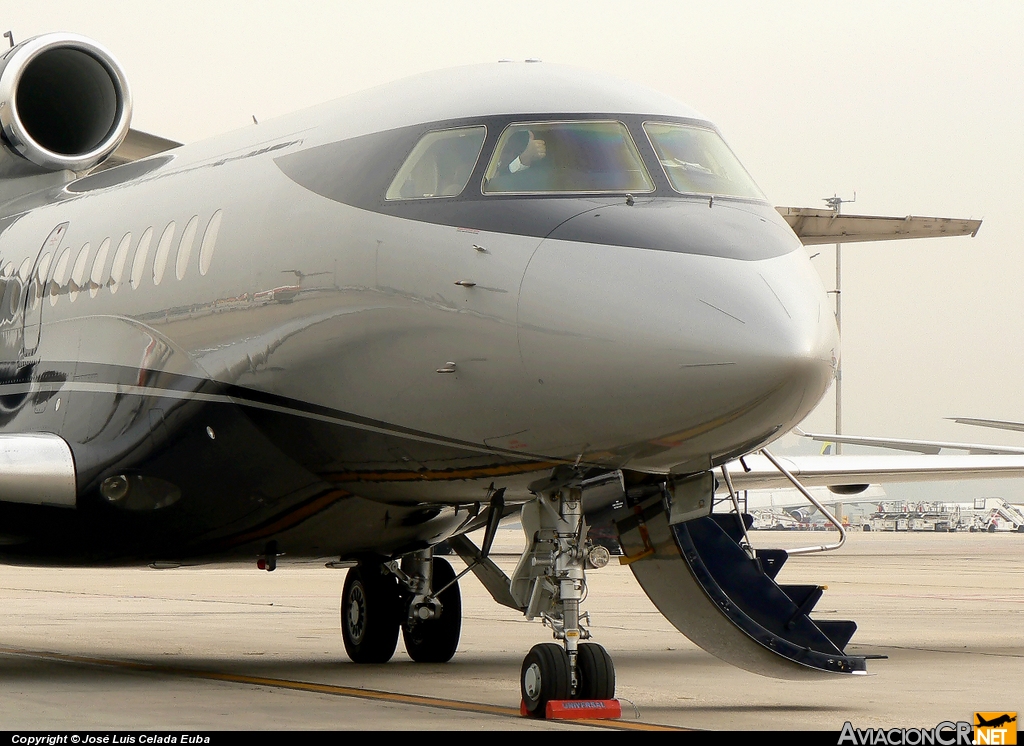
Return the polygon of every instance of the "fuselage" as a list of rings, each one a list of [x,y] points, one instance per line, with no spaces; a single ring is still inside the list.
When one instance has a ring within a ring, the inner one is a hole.
[[[748,452],[786,432],[815,406],[831,383],[839,350],[835,323],[824,290],[796,236],[758,191],[718,194],[710,187],[679,188],[678,178],[712,178],[714,169],[667,150],[690,134],[718,139],[714,126],[681,104],[649,91],[556,65],[496,64],[422,76],[106,171],[7,204],[0,225],[1,426],[4,432],[50,432],[65,438],[74,455],[78,497],[74,509],[0,503],[6,556],[25,559],[142,559],[243,552],[272,539],[293,555],[387,554],[437,541],[466,524],[494,488],[524,497],[526,484],[560,462],[607,470],[696,473]],[[504,155],[526,142],[528,133],[548,150],[517,174]],[[749,178],[717,151],[721,167],[740,183]],[[592,181],[568,186],[574,167]],[[463,170],[446,178],[445,157]],[[462,149],[433,156],[446,141]]]

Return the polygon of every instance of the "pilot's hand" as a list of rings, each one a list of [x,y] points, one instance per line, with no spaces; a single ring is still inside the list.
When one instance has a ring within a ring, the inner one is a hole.
[[[522,165],[528,167],[537,161],[541,160],[546,157],[546,148],[544,140],[535,139],[533,132],[529,131],[529,141],[526,147],[519,157],[519,160]]]

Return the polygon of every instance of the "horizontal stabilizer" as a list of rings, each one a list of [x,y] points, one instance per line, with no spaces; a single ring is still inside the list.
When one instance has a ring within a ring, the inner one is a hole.
[[[776,207],[778,211],[789,224],[804,245],[812,245],[968,235],[975,236],[981,225],[982,220],[910,216],[901,217],[883,216],[848,215],[837,214],[831,209]]]
[[[1024,423],[1013,421],[998,420],[971,418],[948,418],[959,424],[965,424],[989,428],[1016,431],[1024,431]]]

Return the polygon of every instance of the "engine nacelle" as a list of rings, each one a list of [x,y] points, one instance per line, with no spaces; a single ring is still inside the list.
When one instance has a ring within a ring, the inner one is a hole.
[[[804,508],[789,508],[785,510],[793,519],[803,523],[809,522],[810,520],[817,512],[816,508],[810,507]]]
[[[828,486],[829,491],[837,495],[855,495],[863,493],[869,488],[870,484],[850,484],[848,485],[832,485]]]
[[[81,172],[93,167],[112,154],[129,132],[132,103],[127,80],[120,65],[104,47],[83,36],[67,33],[52,33],[35,37],[19,44],[0,57],[0,128],[5,149],[0,166],[0,177],[65,170]]]

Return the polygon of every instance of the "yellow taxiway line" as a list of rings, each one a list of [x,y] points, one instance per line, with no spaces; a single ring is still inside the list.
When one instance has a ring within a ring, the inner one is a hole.
[[[433,697],[327,684],[168,666],[127,660],[109,659],[0,646],[0,654],[83,665],[112,668],[131,671],[162,674],[299,691],[303,691],[375,701],[517,718],[523,717],[518,709],[514,708]],[[686,729],[652,724],[615,720],[589,720],[573,721],[559,720],[563,723],[575,722],[598,727],[623,730],[658,731],[677,731]]]

